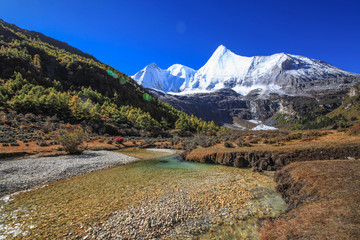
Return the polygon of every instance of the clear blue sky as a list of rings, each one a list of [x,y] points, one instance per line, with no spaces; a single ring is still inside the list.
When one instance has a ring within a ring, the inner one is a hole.
[[[101,61],[131,76],[151,62],[155,62],[162,68],[167,68],[176,62],[197,69],[203,65],[221,43],[235,53],[243,56],[266,55],[281,52],[301,55],[322,60],[348,71],[360,73],[360,0],[301,0],[297,1],[287,0],[231,0],[208,1],[186,0],[175,1],[169,0],[131,0],[119,1],[101,0],[97,1],[85,0],[0,0],[0,18],[23,28],[37,31],[49,36],[66,42],[75,47],[92,54]]]

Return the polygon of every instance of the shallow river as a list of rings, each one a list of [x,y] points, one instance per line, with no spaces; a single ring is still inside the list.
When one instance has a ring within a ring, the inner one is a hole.
[[[200,164],[180,161],[178,155],[172,155],[153,160],[141,161],[126,165],[91,173],[50,184],[43,188],[14,196],[14,200],[2,205],[0,217],[0,237],[16,237],[32,239],[53,238],[59,238],[124,239],[151,239],[155,238],[172,239],[257,239],[257,222],[260,217],[275,217],[287,208],[286,204],[275,191],[275,184],[271,178],[264,174],[255,173],[248,169],[242,169],[217,165]]]

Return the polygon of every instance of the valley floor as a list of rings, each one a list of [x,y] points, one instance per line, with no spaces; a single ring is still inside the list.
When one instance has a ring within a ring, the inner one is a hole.
[[[13,196],[14,200],[2,205],[0,217],[0,234],[6,232],[11,236],[22,233],[24,237],[84,238],[104,239],[125,236],[134,239],[140,237],[147,238],[184,239],[188,238],[207,239],[257,238],[257,218],[274,217],[286,208],[282,199],[275,194],[275,184],[271,179],[269,172],[263,174],[255,173],[248,169],[231,168],[224,166],[183,162],[179,163],[164,160],[157,163],[144,161],[94,172],[51,183],[43,188]],[[231,147],[225,147],[224,142],[205,148],[199,146],[188,154],[186,158],[190,161],[245,167],[239,159],[250,165],[255,171],[275,170],[276,188],[288,205],[287,211],[276,218],[270,218],[263,223],[260,232],[260,239],[358,239],[360,235],[359,186],[360,178],[360,152],[360,136],[338,131],[292,132],[284,136],[262,133],[245,135],[240,138],[251,146],[240,147],[235,141],[227,140]],[[82,155],[73,157],[74,163],[66,165],[71,156],[48,157],[18,160],[0,160],[0,169],[3,173],[0,178],[1,193],[25,189],[19,186],[34,187],[52,181],[140,159],[150,159],[174,154],[174,150],[154,150],[124,147],[139,145],[148,140],[134,139],[121,145],[110,144],[111,138],[99,138],[87,145],[91,149],[114,149],[123,148],[119,152],[133,157],[119,157],[126,156],[115,152],[99,151],[87,151]],[[56,145],[42,147],[30,142],[29,154],[54,155],[65,153],[56,150]],[[0,149],[4,155],[22,153],[26,145],[21,142],[20,146],[11,146]],[[150,143],[160,147],[170,146],[178,149],[186,139],[182,139],[176,146],[168,140]],[[61,165],[51,162],[54,158],[62,161]],[[86,166],[86,160],[94,163]],[[182,164],[186,164],[186,169],[182,169]],[[51,174],[53,168],[59,169]],[[86,171],[80,170],[85,166]]]

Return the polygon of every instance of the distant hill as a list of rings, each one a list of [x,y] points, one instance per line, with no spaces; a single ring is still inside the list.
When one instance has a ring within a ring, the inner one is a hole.
[[[208,131],[208,124],[197,118],[188,115],[155,98],[128,76],[109,66],[102,63],[92,56],[77,49],[65,43],[49,37],[37,32],[25,30],[0,19],[0,110],[5,112],[14,111],[25,114],[29,113],[40,114],[44,116],[52,116],[56,114],[60,119],[74,123],[87,122],[93,125],[105,125],[117,129],[134,127],[141,130],[152,131],[166,130],[175,128],[180,131],[193,131],[200,130]]]

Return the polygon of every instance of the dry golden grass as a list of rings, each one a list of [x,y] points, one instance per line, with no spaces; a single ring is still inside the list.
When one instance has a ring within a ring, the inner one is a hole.
[[[26,155],[50,156],[53,156],[67,154],[65,151],[60,151],[57,149],[61,148],[61,145],[54,145],[44,146],[42,147],[36,144],[36,140],[32,142],[27,142],[28,146],[27,147],[25,143],[19,141],[19,146],[14,146],[0,147],[0,158],[3,157],[8,157]],[[92,141],[94,142],[84,143],[84,145],[87,150],[114,150],[119,149],[115,146],[110,144],[107,144],[106,142]],[[45,141],[48,142],[52,142],[50,141]]]
[[[19,157],[27,155],[48,156],[55,156],[67,154],[65,151],[58,149],[63,147],[60,145],[38,146],[35,141],[24,143],[18,140],[19,146],[5,146],[7,147],[0,146],[0,158]],[[136,141],[135,144],[131,141],[126,141],[119,145],[111,144],[107,144],[108,140],[112,140],[112,138],[107,138],[103,137],[101,141],[97,140],[93,140],[89,142],[84,142],[84,147],[85,145],[86,150],[116,150],[120,148],[131,148],[135,146],[140,144],[143,140]],[[164,143],[155,142],[154,145],[159,146],[166,144],[171,144],[168,142],[162,142]],[[53,140],[44,141],[50,144]]]
[[[292,140],[287,142],[283,142],[284,145],[270,144],[264,144],[262,141],[257,144],[255,144],[251,147],[237,147],[236,144],[234,143],[235,148],[225,148],[223,143],[207,148],[199,148],[192,151],[188,156],[189,159],[201,159],[207,156],[215,153],[238,152],[270,151],[284,152],[298,150],[318,148],[329,148],[334,147],[345,146],[360,145],[360,135],[349,135],[347,132],[329,131],[328,130],[329,134],[319,137],[313,140],[308,141],[296,140]]]
[[[298,206],[294,208],[274,221],[275,222],[268,221],[261,229],[260,239],[360,239],[360,160],[345,161],[337,160],[327,161],[298,162],[291,164],[283,168],[278,174],[284,173],[289,174],[290,178],[283,180],[292,186],[289,188],[295,190],[289,194],[290,199],[298,198]]]

